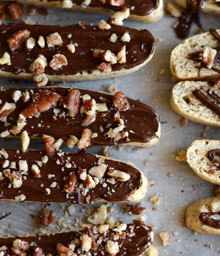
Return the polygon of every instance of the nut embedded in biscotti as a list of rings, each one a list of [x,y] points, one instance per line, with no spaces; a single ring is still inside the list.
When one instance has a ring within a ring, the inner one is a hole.
[[[214,63],[217,52],[216,50],[208,47],[205,47],[200,54],[201,54],[202,60],[202,61],[206,66],[209,69],[211,69]]]
[[[75,173],[71,173],[67,178],[65,184],[64,191],[68,193],[69,194],[73,193],[75,189],[77,182],[77,177]]]
[[[120,6],[124,5],[125,1],[123,0],[108,0],[108,3],[113,6]]]
[[[48,36],[47,35],[47,39],[46,37],[48,47],[51,48],[57,46],[62,46],[63,42],[63,41],[59,33],[55,32],[56,33],[53,33]]]
[[[127,111],[130,107],[130,105],[126,96],[123,92],[119,91],[114,95],[113,102],[114,106],[120,111]]]
[[[107,174],[112,177],[124,182],[128,181],[130,179],[130,175],[124,172],[117,170],[109,170]]]
[[[23,10],[23,6],[21,4],[17,3],[10,3],[9,5],[8,3],[8,7],[7,5],[11,18],[15,21],[16,21],[23,17],[24,15]]]
[[[88,148],[91,144],[91,139],[92,133],[90,129],[87,128],[83,130],[81,137],[77,144],[77,145],[80,150],[83,149]]]
[[[67,66],[68,64],[67,58],[62,54],[57,54],[55,55],[54,55],[49,65],[53,70],[57,70],[63,67],[63,66]]]
[[[116,12],[112,15],[110,19],[110,23],[116,25],[123,26],[123,20],[128,18],[130,15],[130,10],[128,8],[124,8],[120,11]]]
[[[39,75],[39,74],[43,74],[45,72],[45,68],[47,65],[47,59],[41,54],[39,54],[36,59],[35,59],[33,63],[32,62],[29,68],[32,73]]]
[[[28,30],[21,30],[17,32],[12,35],[8,40],[9,47],[11,51],[14,51],[20,48],[25,41],[30,37],[31,32]]]
[[[54,145],[55,141],[55,140],[52,136],[44,135],[43,134],[43,138],[44,148],[47,155],[53,155],[55,151]]]
[[[67,96],[66,97],[66,102],[65,106],[68,110],[68,114],[72,117],[74,117],[79,113],[80,105],[80,91],[77,89],[71,89]]]

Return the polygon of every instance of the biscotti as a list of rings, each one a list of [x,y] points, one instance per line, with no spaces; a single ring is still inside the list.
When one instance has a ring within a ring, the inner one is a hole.
[[[126,0],[115,1],[111,0],[105,1],[94,0],[96,1],[72,0],[43,0],[45,1],[37,0],[20,0],[16,1],[18,2],[26,4],[36,5],[55,8],[61,8],[74,11],[79,11],[97,13],[102,13],[110,15],[116,12],[120,11],[124,8],[130,9],[130,14],[129,18],[133,20],[145,22],[155,22],[162,18],[163,14],[163,0],[140,0],[142,1],[134,0],[136,1]]]
[[[220,160],[219,162],[220,156],[220,141],[218,140],[195,140],[187,150],[187,162],[195,173],[203,179],[213,183],[218,184],[220,185]]]
[[[118,92],[114,95],[92,91],[82,90],[60,87],[43,87],[45,88],[22,89],[10,89],[6,90],[2,89],[0,92],[0,98],[2,102],[0,106],[0,137],[8,137],[19,136],[25,133],[32,138],[42,138],[52,137],[56,140],[65,141],[71,149],[76,144],[80,150],[93,145],[111,145],[122,144],[138,146],[151,146],[158,142],[160,135],[160,124],[158,114],[150,107],[138,101],[128,99],[122,92]]]
[[[197,81],[187,81],[183,82],[180,82],[173,87],[171,95],[171,105],[175,112],[176,112],[188,120],[206,125],[220,127],[220,90],[212,81],[212,83]]]
[[[0,38],[1,42],[0,49],[0,76],[22,79],[33,79],[39,86],[46,85],[48,80],[55,81],[88,80],[109,78],[127,74],[135,71],[139,69],[149,62],[153,55],[155,50],[155,39],[149,31],[145,30],[140,30],[119,26],[107,24],[102,20],[98,26],[83,25],[80,21],[78,25],[66,26],[63,27],[59,26],[33,25],[19,24],[12,23],[5,25],[0,25]]]
[[[220,235],[220,197],[217,196],[212,198],[202,199],[194,202],[187,208],[186,215],[186,226],[193,230],[200,233],[209,234]]]
[[[57,152],[52,155],[46,155],[45,151],[30,150],[24,154],[18,150],[8,150],[2,149],[0,152],[0,199],[6,201],[48,202],[66,202],[78,204],[82,204],[94,202],[134,202],[143,198],[147,190],[148,184],[147,180],[141,171],[132,165],[128,164],[112,159],[87,153],[83,151],[75,154],[65,153],[61,151]]]
[[[210,13],[218,15],[220,14],[220,5],[218,1],[219,0],[203,0],[205,1],[200,1],[201,5],[200,7],[199,5],[199,11],[205,12],[206,13]],[[187,8],[187,0],[175,0],[176,3],[185,8]],[[191,0],[188,2],[192,2],[193,5],[195,3]],[[200,0],[198,0],[194,2],[196,2],[196,3]]]
[[[210,32],[203,33],[192,37],[184,41],[180,44],[172,51],[170,61],[170,68],[173,76],[179,80],[187,80],[194,79],[198,80],[215,78],[219,75],[220,71],[220,30],[211,29]]]
[[[124,255],[141,256],[146,252],[153,242],[153,232],[151,227],[144,224],[139,221],[135,221],[131,224],[121,223],[110,229],[108,225],[102,225],[83,228],[83,230],[60,233],[43,234],[34,236],[34,235],[19,237],[5,237],[0,238],[0,252],[4,253],[1,255],[18,255],[18,251],[24,255],[55,255],[64,256],[71,255],[69,256],[86,255],[96,256],[107,255]]]

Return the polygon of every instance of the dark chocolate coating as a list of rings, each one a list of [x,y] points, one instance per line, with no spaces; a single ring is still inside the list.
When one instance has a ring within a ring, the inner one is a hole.
[[[202,223],[213,228],[220,229],[220,220],[215,219],[210,217],[214,216],[212,215],[216,215],[220,217],[220,212],[204,212],[200,214],[199,218]]]

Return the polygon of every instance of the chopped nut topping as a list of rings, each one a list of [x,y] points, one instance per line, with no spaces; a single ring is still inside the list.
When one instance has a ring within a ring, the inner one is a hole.
[[[35,47],[35,39],[33,37],[29,37],[26,42],[26,48],[29,52],[30,51]]]
[[[117,62],[117,58],[114,53],[113,53],[109,50],[107,50],[103,52],[102,57],[103,60],[110,63],[111,64],[116,64]]]
[[[103,164],[100,164],[100,165],[92,167],[89,171],[89,174],[93,176],[99,178],[97,179],[101,179],[104,175],[107,168],[107,165]]]
[[[41,225],[45,227],[48,227],[49,225],[54,223],[56,219],[53,214],[53,211],[48,209],[49,208],[45,207],[42,212],[41,217]]]
[[[91,144],[91,139],[92,133],[90,129],[86,128],[85,128],[82,133],[82,135],[80,139],[77,144],[77,145],[80,150],[83,149],[88,148]]]
[[[68,177],[65,184],[64,191],[68,193],[69,194],[73,193],[75,189],[77,182],[77,178],[75,173],[71,173]]]
[[[41,178],[41,175],[39,167],[37,165],[33,164],[31,167],[31,169],[33,173],[36,178]]]
[[[170,242],[170,237],[169,232],[160,232],[159,235],[162,241],[163,245],[163,246],[167,246],[171,241]]]
[[[158,196],[154,196],[150,197],[151,204],[152,202],[154,205],[158,205],[160,202],[160,198],[159,200]]]
[[[109,39],[111,41],[109,42],[116,43],[118,37],[117,36],[114,32],[110,37]]]
[[[126,63],[126,46],[123,46],[120,50],[117,55],[117,59],[120,64],[122,64]]]
[[[67,147],[72,148],[78,143],[78,138],[76,136],[72,135],[70,135],[66,142]]]
[[[109,225],[107,224],[101,224],[103,225],[99,225],[98,228],[98,232],[102,234],[106,233],[109,229]]]
[[[107,23],[103,20],[102,19],[99,23],[98,27],[102,30],[107,30],[111,29],[111,25]]]
[[[130,175],[124,172],[117,170],[109,170],[108,173],[108,175],[112,177],[120,180],[121,181],[125,182],[129,180],[130,179]]]
[[[112,67],[111,64],[110,64],[103,62],[98,66],[98,69],[102,72],[111,72],[112,71]]]
[[[72,0],[63,0],[62,3],[62,7],[65,8],[72,8],[73,4]]]
[[[21,91],[17,90],[15,90],[14,92],[13,90],[12,97],[13,100],[16,104],[17,100],[18,102],[21,97]]]
[[[26,152],[29,146],[30,142],[30,138],[27,132],[28,131],[23,131],[21,134],[21,140],[22,148],[22,152]]]
[[[87,189],[92,189],[96,187],[96,183],[94,179],[89,175],[86,176],[85,185]]]
[[[6,64],[10,65],[11,64],[11,60],[10,56],[8,52],[5,52],[0,59],[0,65],[5,65]]]
[[[29,245],[28,242],[27,242],[23,240],[17,239],[13,241],[13,248],[15,249],[19,249],[25,251],[27,251],[29,249]]]
[[[105,204],[102,205],[98,208],[96,212],[95,212],[90,216],[88,218],[88,222],[94,225],[104,224],[107,218],[107,208]]]
[[[126,96],[123,92],[119,91],[114,95],[113,102],[114,106],[120,111],[127,111],[130,107],[130,105]]]
[[[71,43],[72,44],[69,44],[66,46],[69,51],[69,52],[74,53],[75,53],[75,49],[76,51],[75,46],[75,45]]]
[[[53,70],[57,70],[63,67],[63,66],[67,66],[68,64],[67,58],[63,55],[61,54],[58,54],[54,55],[52,60],[51,61],[49,65]]]
[[[14,103],[10,103],[6,102],[2,105],[0,105],[1,106],[0,109],[0,118],[4,118],[6,117],[16,109],[16,105]]]
[[[16,21],[23,17],[24,13],[23,12],[23,6],[21,4],[17,3],[10,3],[9,5],[8,3],[8,7],[7,5],[10,15],[14,21]]]
[[[75,117],[79,112],[80,106],[80,91],[77,89],[71,89],[66,98],[66,108],[68,109],[68,113],[71,117]]]
[[[59,139],[54,143],[54,147],[58,152],[59,149],[62,145],[64,141],[64,140],[60,138],[61,139]]]
[[[55,151],[54,145],[55,141],[56,140],[52,137],[47,135],[43,135],[43,138],[44,148],[47,155],[53,155]]]
[[[105,247],[106,250],[109,254],[114,256],[115,255],[119,252],[119,247],[118,242],[113,242],[115,241],[108,240]]]
[[[56,32],[54,33],[53,33],[48,36],[47,35],[47,39],[46,37],[48,47],[51,48],[57,46],[62,46],[63,42],[63,41],[60,35],[58,35],[60,34]]]
[[[46,86],[48,82],[48,78],[46,74],[42,73],[44,74],[35,75],[33,78],[33,80],[38,87]]]
[[[47,66],[47,62],[46,58],[42,55],[41,54],[39,55],[38,56],[30,66],[29,68],[32,73],[37,74],[43,74],[45,71],[45,67]]]
[[[91,249],[92,245],[92,239],[86,234],[85,234],[81,236],[81,248],[82,250],[87,252]]]
[[[37,247],[34,252],[33,255],[34,256],[45,256],[45,254],[41,248]]]
[[[147,208],[141,207],[141,205],[139,202],[138,204],[132,205],[127,204],[122,206],[123,209],[128,213],[130,213],[135,215],[139,215]]]
[[[58,242],[56,249],[58,253],[59,256],[76,256],[70,248],[66,247],[63,245],[59,243]]]
[[[27,173],[28,171],[28,164],[26,160],[19,160],[18,164],[19,166],[19,171],[24,172],[22,173]]]
[[[184,150],[182,150],[179,152],[178,153],[176,156],[176,161],[184,161],[185,163],[186,159],[186,151]]]
[[[111,24],[120,25],[118,26],[123,26],[123,20],[128,18],[130,15],[130,10],[128,8],[124,8],[120,11],[116,12],[111,16],[110,21]]]
[[[81,5],[84,9],[85,8],[91,4],[91,0],[84,0]]]
[[[39,36],[38,41],[38,45],[42,48],[46,47],[45,46],[45,40],[43,36]]]
[[[127,32],[125,32],[121,38],[121,41],[124,42],[130,42],[131,38],[129,33]]]
[[[217,54],[217,51],[214,49],[207,47],[206,47],[202,50],[201,54],[202,60],[204,64],[205,64],[208,69],[211,69],[214,63],[216,54]]]
[[[26,118],[21,114],[20,113],[17,121],[17,125],[13,127],[10,131],[10,134],[11,132],[14,136],[15,135],[19,134],[26,125]]]
[[[26,40],[27,39],[30,37],[30,33],[32,33],[28,30],[21,30],[17,32],[12,35],[8,40],[9,47],[11,51],[15,51],[15,50],[19,49]]]

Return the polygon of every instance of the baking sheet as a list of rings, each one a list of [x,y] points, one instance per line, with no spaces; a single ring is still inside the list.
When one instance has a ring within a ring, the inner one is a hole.
[[[146,209],[143,213],[147,216],[147,224],[155,225],[155,239],[154,244],[158,249],[160,255],[174,256],[178,255],[203,256],[220,255],[220,249],[219,236],[197,235],[180,225],[186,206],[196,200],[213,196],[214,185],[204,181],[195,175],[185,162],[177,162],[175,158],[176,152],[189,146],[193,140],[201,139],[201,134],[205,132],[207,139],[220,139],[219,128],[207,128],[201,125],[189,122],[187,127],[181,127],[179,123],[180,117],[173,112],[169,104],[170,93],[173,85],[169,69],[169,59],[171,50],[182,40],[177,39],[172,29],[175,19],[166,17],[155,24],[145,24],[126,20],[125,25],[137,28],[146,28],[150,30],[157,40],[157,49],[153,60],[141,70],[133,74],[118,78],[106,80],[85,82],[68,83],[64,85],[88,89],[105,91],[113,83],[129,97],[140,100],[153,107],[159,112],[162,124],[162,135],[158,145],[150,148],[125,147],[121,150],[116,147],[109,148],[110,157],[132,162],[145,173],[149,180],[154,180],[155,184],[148,191],[147,195],[142,201]],[[41,210],[42,204],[38,203],[14,203],[0,202],[0,213],[12,212],[10,216],[0,221],[0,232],[1,236],[31,234],[41,231],[38,217]],[[33,15],[28,18],[43,24],[72,24],[81,21],[87,24],[98,24],[99,19],[107,19],[106,15],[84,14],[58,10],[50,10],[48,16]],[[63,216],[69,204],[50,204],[60,222],[66,223],[67,229],[69,224],[77,225],[80,219],[86,212],[89,206],[75,206],[74,214]],[[216,28],[220,25],[220,16],[202,14],[202,22],[205,29]],[[30,82],[10,80],[1,78],[0,85],[7,87],[24,87],[32,86]],[[171,244],[163,248],[158,234],[162,231],[169,231],[171,236]],[[20,141],[0,139],[0,147],[11,148],[20,148]],[[122,211],[115,205],[111,205],[113,211],[112,215],[131,221],[134,217],[126,215],[122,216]],[[149,198],[155,195],[160,198],[160,204],[155,206],[150,203]],[[57,223],[50,227],[49,231],[57,231],[64,228]],[[41,142],[32,142],[31,148],[42,148]],[[91,152],[100,153],[104,148],[97,147],[89,150]],[[173,173],[172,177],[167,176],[167,173]],[[178,236],[174,236],[173,232],[178,232]],[[195,26],[192,33],[198,30]],[[151,209],[156,206],[156,210]]]

